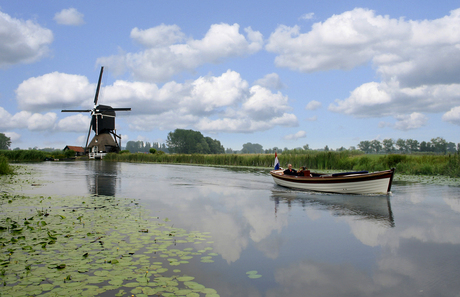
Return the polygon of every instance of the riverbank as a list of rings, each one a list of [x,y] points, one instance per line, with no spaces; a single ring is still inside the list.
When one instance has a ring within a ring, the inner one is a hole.
[[[279,154],[278,157],[282,167],[287,167],[287,164],[292,164],[295,169],[304,166],[313,170],[350,170],[359,171],[363,170],[374,171],[385,170],[391,168],[395,168],[397,173],[401,174],[416,175],[428,175],[435,176],[440,175],[450,177],[460,177],[460,158],[459,154],[440,155],[405,155],[401,154],[379,155],[369,155],[360,153],[356,151],[332,152],[312,152],[301,154]],[[274,158],[273,154],[235,154],[203,155],[195,154],[188,155],[184,154],[160,154],[162,155],[138,153],[133,154],[129,153],[122,154],[109,154],[103,159],[109,161],[114,161],[148,163],[193,164],[225,166],[242,166],[263,167],[268,168],[273,166],[274,162]]]
[[[455,178],[460,177],[460,157],[459,153],[443,155],[391,154],[386,155],[372,154],[364,154],[359,151],[327,152],[308,151],[300,153],[284,153],[278,154],[281,167],[287,167],[287,164],[292,164],[294,168],[306,167],[313,170],[378,171],[394,168],[398,174],[413,175],[443,176]],[[268,168],[272,168],[274,163],[274,154],[160,154],[128,153],[118,154],[110,153],[103,158],[107,161],[150,163],[185,164],[213,166],[234,166]],[[36,150],[21,150],[19,151],[0,151],[0,174],[12,173],[7,162],[31,162],[42,161],[46,159],[60,157]]]

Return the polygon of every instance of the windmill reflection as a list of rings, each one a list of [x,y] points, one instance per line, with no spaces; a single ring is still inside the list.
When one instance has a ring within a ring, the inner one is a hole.
[[[117,180],[118,180],[117,176],[119,168],[119,164],[115,162],[93,161],[95,162],[86,162],[86,166],[89,173],[86,177],[87,179],[88,189],[89,193],[98,196],[115,196],[116,192]]]
[[[331,211],[334,216],[358,216],[362,219],[382,223],[389,227],[395,227],[389,195],[382,196],[352,195],[327,194],[296,191],[272,190],[271,200],[275,201],[275,214],[281,204],[286,204],[290,208],[294,205],[299,205],[304,208],[309,207]]]

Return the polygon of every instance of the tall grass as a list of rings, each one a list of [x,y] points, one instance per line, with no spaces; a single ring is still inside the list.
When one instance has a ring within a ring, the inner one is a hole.
[[[5,156],[1,155],[0,156],[0,175],[11,174],[13,171],[9,164],[8,160]]]
[[[2,155],[6,157],[10,162],[33,162],[42,161],[46,159],[44,158],[51,157],[56,153],[50,153],[37,150],[1,150],[0,155]],[[61,156],[64,156],[62,151],[58,151],[63,155]]]
[[[7,151],[1,151],[1,154],[5,156],[10,161],[14,162],[35,161],[42,161],[50,154],[41,151],[35,150],[9,150]]]
[[[381,155],[367,155],[356,151],[326,152],[308,151],[303,153],[282,153],[278,155],[281,167],[287,168],[287,164],[292,164],[294,168],[299,168],[303,166],[316,170],[349,170],[358,171],[362,170],[377,171],[389,169],[394,167],[398,173],[407,174],[444,175],[455,177],[460,177],[460,158],[459,154],[447,155],[403,155],[399,154]],[[213,165],[244,166],[263,167],[268,168],[274,165],[274,154],[221,154],[217,155],[187,154],[148,154],[138,153],[134,154],[126,153],[124,154],[109,154],[103,159],[110,161],[141,162],[168,163],[179,163]]]

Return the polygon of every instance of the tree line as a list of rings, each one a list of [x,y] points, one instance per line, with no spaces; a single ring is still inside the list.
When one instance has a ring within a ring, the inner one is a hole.
[[[149,143],[151,142],[137,141],[128,141],[126,145],[125,150],[129,150],[131,153],[135,153],[139,152],[144,153],[148,153],[152,150],[150,149],[154,149],[157,151],[162,151],[166,153],[170,152],[169,151],[165,144],[161,144],[157,142]]]
[[[166,143],[135,141],[128,141],[124,149],[134,153],[140,152],[147,153],[154,151],[161,151],[166,153],[189,154],[271,154],[275,152],[280,153],[284,152],[297,154],[306,151],[312,150],[307,143],[301,148],[292,149],[275,147],[268,149],[263,149],[263,146],[257,143],[244,143],[240,151],[235,151],[229,148],[225,149],[219,140],[204,136],[201,132],[191,130],[177,129],[168,134]],[[427,142],[425,141],[420,142],[413,139],[404,139],[400,138],[396,140],[391,139],[362,141],[357,145],[357,149],[365,153],[383,153],[387,154],[394,153],[407,154],[419,152],[422,153],[433,153],[442,154],[460,152],[460,143],[456,144],[448,141],[441,137],[436,137]],[[11,139],[3,133],[0,133],[0,150],[9,150],[11,145]],[[55,149],[47,148],[43,149],[33,148],[37,150],[49,152],[55,151]],[[326,145],[323,149],[317,151],[334,151]],[[343,146],[335,151],[347,151]],[[356,149],[353,145],[348,150],[352,151]]]
[[[201,132],[191,130],[177,129],[172,132],[168,133],[166,144],[160,144],[156,142],[152,144],[148,142],[144,143],[143,141],[128,141],[126,145],[125,149],[130,151],[132,153],[143,152],[147,153],[153,151],[150,149],[154,149],[157,151],[162,151],[166,153],[189,154],[224,154],[225,150],[220,141],[211,138],[203,136]]]
[[[365,141],[361,141],[358,145],[358,149],[366,153],[402,153],[402,154],[418,152],[435,153],[454,153],[460,150],[460,143],[456,145],[455,143],[451,142],[447,142],[443,137],[437,137],[432,139],[428,142],[424,141],[420,142],[416,140],[410,139],[405,140],[400,138],[396,140],[390,139],[384,139],[381,143],[379,140]]]

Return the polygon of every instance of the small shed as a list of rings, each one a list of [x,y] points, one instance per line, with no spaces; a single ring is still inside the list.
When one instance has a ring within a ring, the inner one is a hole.
[[[67,145],[64,149],[64,151],[71,150],[75,151],[75,156],[81,156],[85,154],[85,151],[83,147],[77,146],[71,146]]]

